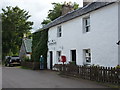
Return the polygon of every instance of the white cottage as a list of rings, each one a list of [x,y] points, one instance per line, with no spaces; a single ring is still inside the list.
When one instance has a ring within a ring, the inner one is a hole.
[[[119,24],[120,18],[120,2],[92,2],[84,7],[68,13],[58,18],[44,27],[44,29],[48,29],[48,50],[47,65],[48,69],[52,69],[52,68],[55,64],[59,64],[61,63],[60,60],[59,61],[61,55],[65,55],[67,59],[67,62],[65,63],[70,63],[68,62],[73,61],[78,65],[83,65],[87,64],[92,65],[97,65],[111,67],[117,66],[119,64],[120,66],[120,47],[117,43],[120,39],[120,22]]]

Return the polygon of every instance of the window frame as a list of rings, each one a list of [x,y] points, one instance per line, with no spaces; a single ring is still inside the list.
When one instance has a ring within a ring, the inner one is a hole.
[[[83,33],[91,32],[90,31],[90,16],[87,16],[83,18]]]
[[[61,51],[57,51],[57,61],[60,62],[60,60],[62,52]]]
[[[57,37],[62,37],[62,27],[61,26],[57,26]]]
[[[91,55],[91,49],[83,49],[84,59],[85,64],[90,64],[92,60]]]

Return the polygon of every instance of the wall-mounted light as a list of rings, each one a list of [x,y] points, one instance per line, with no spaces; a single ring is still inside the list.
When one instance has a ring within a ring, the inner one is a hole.
[[[115,44],[120,45],[120,41],[119,41]]]

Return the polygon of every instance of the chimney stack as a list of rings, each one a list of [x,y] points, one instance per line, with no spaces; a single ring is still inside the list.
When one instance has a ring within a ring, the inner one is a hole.
[[[71,2],[70,2],[66,4],[66,1],[62,7],[62,15],[64,15],[68,13],[69,12],[74,10],[73,5],[71,5]]]

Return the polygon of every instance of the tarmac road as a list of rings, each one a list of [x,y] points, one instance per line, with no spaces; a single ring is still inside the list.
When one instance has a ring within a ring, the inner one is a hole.
[[[3,67],[2,70],[2,88],[105,88],[107,87],[98,84],[98,83],[86,80],[80,79],[68,78],[62,77],[58,75],[57,76],[57,72],[45,70],[39,71],[41,70],[33,71],[35,70],[22,69],[14,67]]]

